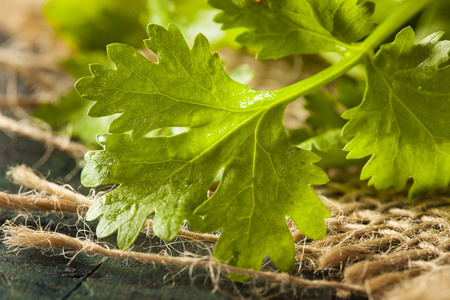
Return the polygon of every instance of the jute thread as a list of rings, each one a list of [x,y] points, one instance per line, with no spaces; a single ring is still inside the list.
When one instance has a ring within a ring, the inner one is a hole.
[[[23,226],[6,225],[2,228],[6,236],[4,240],[5,244],[11,247],[34,247],[44,249],[69,249],[82,252],[86,252],[112,258],[125,259],[133,259],[148,263],[155,263],[168,266],[172,265],[177,266],[211,268],[235,274],[253,277],[259,279],[282,283],[291,286],[313,288],[329,288],[340,289],[357,293],[365,293],[361,287],[343,283],[321,280],[308,280],[292,276],[286,273],[280,273],[249,270],[231,266],[214,261],[209,258],[203,259],[188,257],[175,257],[156,254],[105,248],[91,241],[72,237],[59,233],[40,230],[33,230]]]
[[[327,220],[328,234],[323,241],[310,241],[288,222],[296,245],[296,256],[302,267],[319,272],[324,270],[335,275],[336,280],[316,287],[332,287],[350,292],[364,291],[369,296],[398,300],[411,299],[449,299],[450,291],[446,278],[450,277],[449,256],[448,252],[450,243],[448,230],[449,210],[444,209],[449,202],[448,196],[435,195],[412,208],[404,196],[392,191],[375,193],[357,178],[350,176],[351,171],[341,170],[334,172],[329,170],[331,181],[324,187],[315,188],[332,213],[332,218]],[[36,89],[35,93],[28,95],[12,94],[0,97],[0,107],[35,105],[34,101],[45,98],[57,99],[61,93],[72,87],[73,79],[62,71],[58,65],[59,60],[69,57],[70,49],[55,39],[52,29],[43,20],[40,0],[3,1],[1,11],[6,17],[0,19],[3,31],[10,35],[9,45],[27,45],[28,51],[20,51],[20,47],[12,47],[12,52],[0,47],[0,65],[12,73],[17,74]],[[29,171],[21,177],[17,174],[10,174],[17,184],[27,186],[35,192],[16,195],[0,193],[0,207],[13,210],[67,212],[83,214],[96,197],[84,197],[65,186],[54,185]],[[40,141],[67,152],[75,158],[82,158],[86,149],[64,137],[56,136],[51,132],[42,130],[0,115],[0,129]],[[61,247],[80,249],[96,249],[99,255],[106,255],[105,248],[90,241],[66,239],[65,237],[43,234],[38,230],[29,232],[21,227],[10,230],[5,226],[6,233],[27,236],[21,240],[15,239],[11,246],[22,243],[29,246],[47,248],[57,246],[56,241],[69,243]],[[290,65],[281,69],[279,63],[268,71],[260,68],[254,74],[265,80],[256,89],[274,89],[291,84],[285,81],[288,73],[295,75]],[[178,237],[195,241],[217,242],[218,235],[196,233],[181,229]],[[261,272],[245,270],[252,276],[267,280],[300,279],[286,274],[270,273],[264,278]],[[29,244],[29,238],[50,238],[51,243]],[[294,115],[286,124],[297,121],[292,127],[299,128],[304,124]],[[145,224],[143,231],[152,235],[152,219]],[[128,256],[130,251],[113,252],[113,257]],[[198,259],[211,270],[211,259]],[[215,264],[222,269],[232,270],[232,267]],[[167,257],[157,262],[163,264],[169,261]],[[278,87],[273,85],[274,79],[279,80]],[[290,78],[289,81],[296,82],[299,78]],[[293,112],[301,111],[300,104]],[[52,56],[41,55],[50,51]],[[283,76],[273,76],[276,71]],[[394,289],[384,294],[389,287]],[[313,287],[309,281],[306,286]],[[21,8],[17,14],[17,5]],[[134,257],[140,257],[137,252]]]
[[[450,262],[450,232],[448,203],[449,199],[445,196],[433,196],[436,201],[424,201],[413,207],[404,197],[384,203],[376,200],[371,196],[369,190],[362,189],[359,195],[353,194],[356,200],[344,195],[336,200],[329,199],[339,192],[332,188],[326,191],[318,191],[321,198],[332,214],[332,218],[326,220],[328,228],[328,235],[322,241],[312,241],[302,236],[295,227],[291,228],[292,235],[297,237],[296,248],[296,257],[302,268],[318,272],[325,271],[333,273],[338,279],[334,281],[310,281],[290,275],[264,271],[245,270],[229,266],[203,258],[155,256],[145,253],[108,249],[88,240],[81,240],[55,233],[21,227],[4,227],[6,238],[5,242],[12,247],[62,248],[88,252],[113,258],[132,258],[147,262],[184,266],[195,266],[239,274],[290,285],[296,287],[314,288],[318,287],[338,289],[340,296],[347,296],[351,293],[364,293],[379,299],[417,277],[421,277],[440,268],[445,268]],[[52,183],[37,175],[30,169],[24,166],[15,166],[8,171],[8,178],[16,184],[26,186],[40,194],[18,195],[0,194],[0,207],[11,209],[24,207],[28,210],[62,211],[83,214],[87,207],[93,203],[95,197],[86,197],[67,187]],[[178,237],[196,242],[217,242],[219,236],[214,234],[203,234],[180,229]],[[152,235],[153,220],[149,219],[143,229],[144,233]]]
[[[71,141],[69,137],[63,136],[54,135],[53,133],[43,130],[31,125],[25,124],[27,123],[17,121],[11,118],[5,116],[0,113],[0,129],[6,131],[23,136],[27,137],[31,139],[44,143],[44,144],[53,146],[55,148],[68,153],[73,157],[78,159],[82,159],[87,151],[86,147],[78,143]]]

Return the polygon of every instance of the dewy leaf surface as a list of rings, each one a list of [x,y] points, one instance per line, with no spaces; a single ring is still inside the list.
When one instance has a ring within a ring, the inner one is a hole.
[[[449,62],[450,41],[439,41],[442,33],[432,34],[417,44],[414,43],[414,31],[410,28],[406,28],[399,33],[393,43],[382,46],[373,59],[367,60],[366,64],[368,83],[365,97],[361,105],[344,113],[343,117],[351,120],[344,126],[344,136],[353,139],[345,148],[349,153],[348,158],[360,158],[371,155],[371,158],[364,168],[361,175],[363,179],[371,178],[369,182],[379,188],[394,186],[398,189],[403,189],[408,179],[413,177],[414,183],[409,192],[410,197],[438,188],[447,186],[450,180],[450,67],[444,65]]]
[[[94,76],[81,79],[75,86],[82,96],[95,102],[90,111],[92,117],[121,113],[110,125],[110,133],[101,135],[98,139],[105,150],[89,152],[86,157],[87,163],[82,175],[83,183],[88,186],[119,184],[117,188],[95,203],[88,213],[88,220],[103,215],[97,229],[98,236],[104,237],[118,230],[118,244],[123,249],[132,245],[146,218],[155,212],[154,231],[158,236],[169,240],[174,238],[185,219],[194,230],[225,229],[214,255],[220,259],[242,267],[259,268],[265,254],[269,255],[281,270],[291,270],[294,262],[294,244],[286,224],[286,215],[290,216],[302,232],[312,238],[322,238],[326,231],[324,220],[330,213],[308,185],[326,183],[327,175],[314,164],[318,159],[316,154],[289,146],[282,120],[285,104],[278,103],[274,93],[255,91],[231,79],[225,72],[218,54],[211,54],[208,41],[199,34],[190,50],[177,27],[170,25],[168,30],[156,25],[149,25],[146,46],[158,55],[158,63],[152,63],[131,47],[119,43],[108,46],[108,55],[115,64],[116,70],[94,64],[90,67]],[[187,132],[167,137],[147,137],[147,133],[162,127],[187,127]],[[207,192],[216,175],[223,167],[224,177],[216,194],[194,214],[194,210],[207,200]],[[218,217],[216,209],[227,213]],[[281,241],[270,244],[265,239]]]
[[[326,1],[310,0],[265,0],[261,1],[247,0],[210,0],[209,3],[222,11],[214,20],[223,24],[223,29],[242,27],[250,29],[238,37],[237,41],[247,46],[258,49],[257,57],[261,59],[277,58],[293,54],[306,54],[324,52],[344,52],[352,42],[356,42],[366,36],[374,29],[375,25],[366,21],[374,13],[374,4],[370,2],[358,4],[358,0],[330,0]]]

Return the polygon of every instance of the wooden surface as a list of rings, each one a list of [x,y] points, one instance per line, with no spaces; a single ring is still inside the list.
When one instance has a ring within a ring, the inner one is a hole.
[[[0,299],[151,299],[231,299],[215,289],[208,272],[202,269],[186,269],[141,263],[136,261],[111,259],[68,252],[63,255],[61,251],[45,251],[34,249],[26,249],[19,252],[8,249],[0,242]],[[11,136],[0,132],[0,190],[5,191],[16,192],[19,188],[10,184],[4,176],[7,166],[24,163],[32,167],[46,153],[46,147],[36,142],[23,138]],[[240,295],[248,299],[259,299],[261,295],[271,295],[278,299],[334,299],[332,290],[293,290],[286,288],[280,294],[280,287],[261,282],[232,283],[223,274],[220,287],[235,296]],[[68,214],[34,213],[25,217],[17,218],[16,223],[34,227],[38,225],[73,236],[80,234],[87,226],[75,216]],[[193,253],[201,253],[199,246],[185,241],[175,241],[168,246],[157,237],[148,238],[141,234],[133,250],[157,253],[164,251],[174,255],[187,251]],[[62,152],[54,151],[37,169],[49,179],[63,183],[65,175],[75,169],[76,163]],[[19,213],[0,209],[0,225],[15,218]],[[80,186],[78,173],[69,182],[74,188],[87,191]],[[103,241],[115,244],[115,235]],[[95,222],[88,222],[91,231],[95,231]]]
[[[187,293],[195,299],[227,299],[219,294],[211,294],[212,286],[202,282],[207,276],[205,271],[200,271],[192,281],[189,277],[174,275],[181,270],[171,269],[156,265],[148,265],[134,261],[124,261],[80,254],[70,261],[74,254],[69,252],[63,257],[60,251],[51,252],[32,249],[23,250],[19,252],[8,250],[4,244],[0,242],[0,299],[143,299],[183,299],[182,295]],[[7,166],[24,163],[28,165],[33,165],[43,156],[46,150],[45,146],[27,139],[7,135],[0,132],[0,190],[14,192],[19,188],[11,185],[4,176]],[[79,229],[84,229],[84,223],[77,223],[77,218],[69,214],[63,214],[34,213],[26,218],[19,218],[15,223],[26,224],[35,228],[38,223],[43,227],[47,227],[76,237]],[[49,178],[60,182],[64,180],[64,176],[73,170],[77,164],[62,152],[54,151],[48,160],[38,169]],[[141,236],[142,250],[158,252],[164,249],[160,240],[156,238],[145,243],[145,237]],[[19,213],[0,210],[0,224],[15,218]],[[79,173],[70,182],[76,188],[80,187],[79,178]],[[95,230],[95,223],[88,224]],[[108,240],[114,243],[114,236]]]
[[[69,258],[33,249],[24,250],[18,253],[8,251],[2,243],[0,247],[1,254],[0,259],[0,299],[7,299],[188,299],[185,295],[189,295],[189,299],[226,299],[228,298],[218,293],[212,295],[210,286],[201,284],[206,275],[200,272],[192,282],[184,276],[175,275],[180,270],[170,269],[156,265],[148,265],[134,261],[127,261],[111,259],[104,260],[100,257],[80,254],[69,264]]]

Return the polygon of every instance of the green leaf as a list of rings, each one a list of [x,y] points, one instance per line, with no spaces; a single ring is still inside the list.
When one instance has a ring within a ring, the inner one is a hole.
[[[450,8],[450,1],[435,1],[427,7],[421,15],[416,28],[416,39],[425,38],[430,32],[441,31],[445,31],[442,38],[445,39],[450,39],[450,20],[449,16]]]
[[[194,38],[197,33],[201,31],[215,48],[224,47],[238,48],[239,44],[234,41],[237,35],[241,33],[240,29],[225,31],[220,30],[220,25],[212,22],[213,16],[220,11],[213,8],[204,0],[135,0],[131,1],[113,0],[49,0],[44,7],[46,18],[52,25],[58,35],[80,52],[96,50],[103,50],[107,44],[115,42],[125,43],[137,47],[142,47],[142,37],[148,22],[165,25],[172,23],[177,24],[189,41]]]
[[[96,101],[89,112],[93,117],[121,113],[110,125],[110,134],[99,135],[99,141],[105,150],[89,152],[86,157],[87,164],[82,175],[82,182],[88,186],[119,184],[117,188],[98,201],[88,213],[89,220],[102,215],[97,231],[101,238],[118,230],[118,243],[121,248],[130,247],[147,217],[154,213],[154,231],[158,236],[169,240],[174,238],[186,219],[194,230],[210,230],[217,212],[210,207],[227,209],[226,219],[213,226],[224,230],[214,254],[219,259],[241,267],[259,268],[265,254],[269,255],[281,270],[290,271],[294,262],[294,245],[286,223],[286,215],[291,216],[300,230],[312,238],[322,238],[326,232],[324,220],[330,213],[308,185],[326,183],[327,175],[313,164],[319,159],[315,154],[289,146],[282,120],[286,99],[271,92],[255,91],[231,79],[225,72],[218,54],[211,54],[208,42],[203,35],[198,35],[190,50],[177,27],[171,24],[167,30],[157,25],[149,25],[148,32],[150,39],[144,42],[158,57],[158,63],[152,63],[130,46],[115,44],[108,46],[108,55],[115,64],[116,70],[94,64],[90,67],[93,77],[83,78],[75,85],[82,97]],[[150,131],[163,127],[187,127],[187,132],[167,137],[146,137]],[[219,189],[198,211],[203,217],[193,211],[207,200],[207,191],[216,176],[223,167],[224,173]],[[243,229],[253,233],[260,232],[255,236],[243,236]],[[266,240],[279,241],[270,245]]]
[[[342,128],[334,128],[336,129],[331,129],[320,134],[315,135],[305,139],[295,146],[308,151],[311,151],[318,155],[321,159],[316,165],[322,168],[338,167],[361,166],[368,161],[366,159],[347,159],[346,156],[347,152],[342,150],[349,141],[350,140],[341,135]]]
[[[258,49],[257,57],[261,59],[278,58],[293,54],[303,54],[325,52],[345,52],[351,43],[359,40],[366,36],[374,29],[375,25],[367,22],[374,10],[374,4],[370,2],[358,4],[358,0],[333,0],[327,1],[305,0],[265,0],[261,1],[247,0],[209,0],[210,4],[222,10],[214,20],[223,24],[222,29],[244,27],[249,30],[238,37],[237,41],[249,47]]]
[[[33,112],[33,116],[41,119],[52,126],[57,128],[62,131],[71,133],[72,137],[79,138],[85,145],[94,146],[98,145],[95,137],[97,134],[106,132],[113,117],[93,118],[88,117],[88,111],[92,103],[82,98],[75,90],[71,90],[67,94],[63,95],[54,103],[50,103],[42,104]],[[64,69],[69,72],[72,76],[77,77],[85,76],[89,75],[88,62],[96,61],[107,65],[111,63],[104,53],[94,52],[87,54],[82,54],[61,62]]]
[[[341,131],[346,121],[339,116],[344,110],[358,105],[362,101],[365,84],[364,82],[343,79],[336,86],[337,92],[336,96],[321,89],[319,89],[309,94],[305,95],[305,109],[309,110],[309,115],[305,122],[308,127],[289,131],[289,140],[298,147],[315,153],[322,159],[316,164],[323,168],[332,167],[343,167],[353,165],[361,165],[362,160],[352,160],[346,159],[346,153],[342,150],[349,140],[341,136]]]
[[[142,46],[141,38],[144,32],[149,17],[149,13],[147,7],[147,0],[135,0],[131,1],[113,0],[50,0],[45,5],[44,10],[46,18],[52,25],[61,37],[77,49],[82,50],[95,50],[104,49],[105,45],[112,42],[122,42],[136,46]]]
[[[255,75],[254,71],[250,70],[250,68],[248,64],[243,64],[229,71],[228,70],[228,75],[234,80],[238,82],[243,84],[247,84],[253,80],[255,76]]]
[[[383,22],[388,16],[392,14],[392,12],[398,10],[400,6],[401,7],[403,3],[402,2],[404,1],[392,0],[372,0],[370,1],[375,3],[376,8],[374,13],[369,20],[375,23],[379,24]]]
[[[321,134],[308,139],[301,143],[296,146],[306,150],[311,151],[315,149],[322,152],[326,152],[330,150],[336,146],[340,146],[344,147],[348,141],[346,138],[342,137],[341,133],[342,129],[340,128],[337,128],[326,131]]]
[[[113,67],[113,65],[105,54],[104,49],[100,51],[86,51],[73,56],[60,62],[60,64],[69,74],[75,78],[78,78],[90,75],[89,68],[89,64],[98,63]]]
[[[306,101],[305,108],[309,111],[309,115],[305,122],[310,126],[313,134],[322,133],[328,130],[336,128],[340,128],[346,123],[340,116],[338,109],[338,103],[336,97],[320,89],[309,94],[304,97]]]
[[[338,167],[361,166],[368,160],[362,159],[357,160],[351,159],[346,159],[346,153],[342,150],[349,140],[341,135],[342,128],[335,128],[309,138],[300,143],[296,146],[305,150],[312,151],[318,155],[321,159],[316,165],[323,168]]]
[[[109,124],[112,120],[111,116],[100,118],[92,118],[88,117],[88,111],[92,103],[80,97],[80,96],[74,89],[67,94],[60,97],[56,103],[41,104],[37,110],[32,115],[43,120],[52,126],[58,127],[65,132],[69,131],[73,137],[80,138],[85,145],[93,146],[97,145],[95,136],[100,133],[107,131]]]
[[[149,22],[152,23],[165,25],[171,23],[176,24],[183,34],[189,44],[199,32],[206,36],[213,49],[220,49],[221,47],[234,48],[239,48],[242,46],[235,41],[238,34],[242,33],[242,29],[238,29],[222,31],[219,24],[212,22],[212,20],[219,10],[212,7],[204,0],[152,0],[148,2],[150,14]]]
[[[343,117],[350,120],[344,128],[344,136],[352,139],[345,148],[349,153],[348,158],[360,158],[371,155],[371,158],[364,168],[361,175],[362,179],[371,178],[368,184],[373,184],[380,189],[392,186],[399,190],[403,189],[408,179],[413,177],[414,183],[409,192],[410,197],[438,188],[447,186],[450,180],[450,128],[449,124],[450,106],[450,67],[440,67],[449,62],[450,41],[438,41],[443,33],[437,33],[430,35],[418,44],[414,44],[414,32],[410,27],[399,32],[394,42],[383,46],[373,59],[367,60],[366,64],[368,84],[364,100],[359,106],[344,113]]]
[[[304,96],[305,102],[304,108],[310,113],[305,122],[308,126],[307,130],[308,134],[304,139],[312,137],[316,135],[322,134],[333,129],[342,128],[346,122],[341,117],[342,112],[349,108],[352,108],[361,103],[364,94],[365,82],[349,80],[344,79],[339,82],[336,87],[336,94],[334,95],[322,89],[318,89]]]
[[[278,269],[290,272],[294,266],[295,249],[290,232],[286,225],[285,216],[289,216],[303,233],[311,238],[320,239],[324,237],[327,228],[322,220],[330,215],[308,185],[313,182],[320,184],[326,183],[327,179],[326,175],[313,168],[311,164],[318,161],[318,157],[310,152],[289,146],[282,121],[284,106],[277,106],[264,113],[260,120],[256,131],[243,139],[241,145],[235,151],[226,164],[222,181],[213,196],[195,211],[205,217],[203,231],[210,232],[222,228],[221,237],[214,250],[214,256],[223,261],[246,268],[259,269],[266,254],[270,257]]]
[[[356,81],[350,80],[343,80],[338,83],[337,88],[337,92],[336,101],[340,104],[346,109],[349,109],[358,106],[362,101],[365,92],[366,82],[357,80]]]

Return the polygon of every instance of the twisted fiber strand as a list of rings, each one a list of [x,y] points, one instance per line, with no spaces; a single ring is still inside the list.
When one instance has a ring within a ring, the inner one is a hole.
[[[52,102],[52,101],[48,99],[56,97],[54,96],[50,93],[42,93],[38,95],[37,94],[25,95],[15,95],[14,97],[15,101],[10,101],[9,97],[4,95],[0,95],[0,109],[5,108],[14,108],[18,106],[21,107],[33,107],[46,103]]]
[[[42,142],[48,145],[51,145],[60,150],[66,152],[75,158],[82,159],[87,150],[84,146],[78,143],[72,142],[69,137],[57,136],[51,133],[30,125],[24,124],[15,120],[5,116],[0,113],[0,129],[16,134],[27,137],[34,140]]]
[[[37,175],[29,168],[23,165],[10,168],[7,174],[8,178],[15,184],[25,186],[33,190],[49,195],[51,197],[37,197],[14,195],[3,193],[3,197],[0,197],[0,204],[5,209],[36,210],[40,210],[56,212],[67,212],[84,214],[87,210],[85,208],[91,206],[94,200],[65,187],[48,181]],[[183,229],[180,229],[178,236],[182,238],[198,241],[216,243],[219,237],[213,234],[202,234]],[[142,231],[147,234],[153,234],[153,220],[149,219],[145,223]],[[46,204],[41,204],[35,203],[32,205],[29,204],[34,201],[42,201]],[[7,203],[15,203],[13,205]]]
[[[314,288],[331,288],[344,290],[356,293],[365,294],[364,288],[357,286],[333,281],[317,280],[308,280],[292,276],[286,273],[280,273],[250,270],[231,266],[223,264],[210,260],[188,257],[175,257],[156,254],[105,248],[91,241],[75,238],[59,233],[40,230],[33,230],[22,226],[6,225],[2,228],[6,236],[4,240],[6,245],[10,247],[33,247],[51,249],[69,249],[77,251],[86,252],[112,258],[127,259],[133,259],[148,263],[156,263],[164,265],[187,266],[219,269],[230,273],[247,276],[251,276],[259,279],[272,281],[299,287]]]
[[[12,182],[17,185],[24,186],[36,191],[62,199],[73,202],[75,204],[82,206],[89,206],[93,204],[93,200],[78,193],[64,186],[54,183],[50,182],[34,173],[32,170],[24,165],[18,165],[20,166],[10,167],[8,172],[6,174],[8,179]]]
[[[322,197],[334,217],[327,221],[329,233],[323,241],[309,241],[297,233],[296,256],[299,261],[311,262],[314,270],[346,266],[345,271],[342,275],[343,282],[334,281],[340,290],[339,284],[347,284],[356,290],[342,288],[343,291],[360,292],[365,289],[375,295],[380,295],[400,282],[405,282],[419,275],[425,274],[436,267],[450,263],[450,255],[447,251],[450,247],[450,227],[447,219],[450,213],[438,208],[450,202],[445,198],[411,207],[405,199],[396,200],[391,203],[376,202],[373,198],[364,196],[357,202],[342,203]],[[45,193],[57,199],[84,199],[93,203],[91,199],[59,185],[47,182],[25,167],[18,167],[10,169],[9,176],[16,184],[22,184]],[[256,275],[251,270],[237,271],[232,267],[219,264],[213,266],[233,273],[252,276],[262,279],[275,280],[273,276],[285,276],[277,273],[260,272]],[[218,236],[211,234],[201,234],[182,229],[178,232],[180,237],[198,241],[217,242]],[[199,266],[211,267],[211,263],[217,264],[216,262],[194,259],[188,265],[202,261]],[[148,220],[142,231],[152,233],[153,220]],[[121,250],[111,250],[110,257],[125,257]],[[164,265],[174,259],[176,265],[184,265],[175,258],[164,257]],[[96,245],[101,248],[92,247],[98,252],[88,251],[105,256],[103,247]],[[300,281],[291,284],[302,287],[301,279],[293,278]],[[143,254],[135,253],[133,258],[140,259]],[[64,247],[80,251],[80,246],[70,247]],[[290,277],[282,282],[293,282]],[[58,245],[52,239],[52,246]],[[326,287],[331,287],[328,281]],[[352,196],[357,197],[355,192]],[[46,208],[52,209],[51,205]]]
[[[438,257],[440,253],[432,253],[427,249],[413,249],[379,258],[373,261],[361,261],[347,267],[344,272],[344,281],[353,284],[362,284],[366,280],[377,276],[383,273],[394,270],[401,266],[407,265],[409,262],[431,257]]]
[[[47,211],[60,212],[79,213],[81,214],[86,211],[89,206],[85,205],[81,205],[70,200],[63,198],[57,198],[53,196],[47,197],[39,195],[32,194],[28,195],[17,195],[0,192],[0,209],[16,210],[27,211]]]
[[[365,212],[370,214],[371,222],[380,225],[360,224],[361,220],[352,216],[348,217],[338,202],[324,198],[324,201],[330,209],[335,211],[336,216],[328,224],[330,233],[324,240],[306,243],[301,242],[296,245],[297,257],[301,256],[308,259],[317,261],[320,257],[322,261],[321,268],[334,266],[338,265],[344,261],[369,252],[380,248],[380,244],[388,244],[395,240],[400,241],[401,235],[394,232],[394,237],[387,237],[378,239],[368,238],[371,234],[386,233],[386,229],[398,230],[404,233],[417,232],[437,224],[448,229],[449,225],[440,218],[422,217],[423,222],[411,225],[411,223],[404,221],[391,220],[392,217],[411,216],[411,211],[395,208],[390,210],[391,214],[384,215],[378,211]],[[10,169],[8,175],[14,183],[21,185],[61,198],[71,199],[82,206],[90,205],[93,200],[62,186],[49,182],[33,173],[30,169],[23,166],[19,166]],[[201,234],[181,229],[178,236],[198,241],[214,242],[218,241],[218,236],[213,234]],[[152,233],[153,221],[149,219],[142,230],[147,233]],[[56,207],[63,211],[68,211],[63,204],[57,205],[46,205],[47,209],[52,210]],[[404,246],[417,241],[403,237]],[[384,210],[391,205],[377,203],[379,210]],[[333,262],[326,262],[327,257],[335,258]],[[368,199],[369,205],[373,204],[372,199]],[[359,204],[362,207],[368,204],[364,202]],[[362,240],[355,245],[357,238]],[[345,231],[340,234],[334,231]],[[74,212],[74,208],[70,208],[70,212]],[[362,248],[357,249],[360,243]]]

